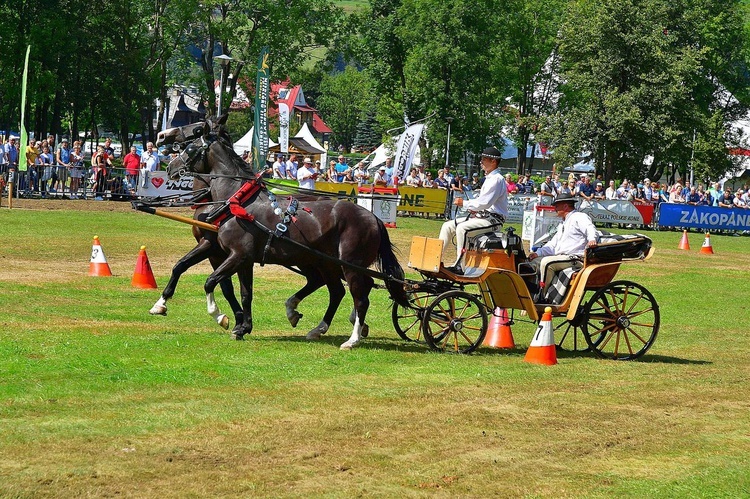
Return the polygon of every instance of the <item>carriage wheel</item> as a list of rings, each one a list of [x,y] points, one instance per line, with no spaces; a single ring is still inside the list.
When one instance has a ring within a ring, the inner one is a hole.
[[[590,320],[586,314],[584,306],[578,306],[575,317],[571,320],[565,320],[559,324],[554,329],[554,336],[558,339],[557,344],[558,349],[566,351],[577,352],[585,352],[590,350],[589,344],[584,337],[583,322]],[[591,337],[591,342],[596,342],[601,339],[601,336],[597,337]],[[589,330],[593,331],[599,328],[589,323]]]
[[[418,342],[422,340],[421,325],[422,319],[424,315],[424,311],[433,295],[427,292],[413,292],[409,296],[410,307],[404,307],[393,301],[392,310],[392,321],[397,334],[403,339],[407,341],[414,341]]]
[[[598,290],[585,306],[584,315],[585,319],[582,325],[584,337],[592,350],[596,352],[600,357],[618,360],[631,360],[642,356],[652,345],[656,338],[660,323],[659,307],[653,296],[644,286],[628,281],[616,281]]]
[[[558,348],[565,351],[580,352],[588,351],[590,347],[584,338],[581,323],[582,314],[579,307],[579,311],[573,320],[566,320],[554,327],[554,336],[558,339],[557,344]]]
[[[475,296],[461,290],[452,290],[440,295],[426,308],[422,322],[422,332],[426,341],[430,347],[436,350],[458,353],[470,353],[482,344],[488,327],[487,313],[484,305]]]

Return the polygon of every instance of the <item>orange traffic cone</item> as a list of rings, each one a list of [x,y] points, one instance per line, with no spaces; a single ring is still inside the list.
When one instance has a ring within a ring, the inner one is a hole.
[[[146,247],[141,245],[135,269],[131,283],[132,287],[147,289],[155,289],[157,286],[146,252]]]
[[[556,348],[554,338],[551,313],[552,309],[550,307],[546,307],[543,315],[536,332],[528,349],[524,359],[525,362],[547,365],[552,365],[557,364]]]
[[[484,340],[483,345],[496,348],[509,349],[515,348],[515,345],[510,326],[510,323],[506,309],[498,307],[495,310],[489,323],[487,333]]]
[[[700,253],[705,254],[714,254],[714,252],[711,245],[710,239],[710,235],[711,234],[707,233],[705,235],[705,239],[701,248]]]
[[[684,229],[682,238],[678,246],[679,251],[680,250],[690,250],[690,247],[687,234],[687,230],[685,230]]]
[[[90,262],[89,276],[104,276],[102,277],[112,276],[110,268],[108,264],[102,248],[100,244],[98,235],[93,237],[93,244]]]

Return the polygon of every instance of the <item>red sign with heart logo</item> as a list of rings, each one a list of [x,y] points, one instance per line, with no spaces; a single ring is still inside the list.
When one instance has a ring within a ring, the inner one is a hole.
[[[155,178],[151,178],[151,183],[158,189],[164,183],[164,179],[160,177],[153,177]]]

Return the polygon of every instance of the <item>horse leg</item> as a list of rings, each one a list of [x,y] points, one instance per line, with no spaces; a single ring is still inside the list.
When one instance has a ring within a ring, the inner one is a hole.
[[[345,273],[350,292],[354,300],[354,305],[356,313],[352,334],[348,340],[340,346],[340,350],[349,350],[358,345],[363,337],[367,336],[369,329],[365,322],[366,313],[369,307],[369,293],[374,285],[374,281],[371,277],[348,270]]]
[[[237,324],[233,330],[233,338],[237,340],[242,340],[245,334],[250,334],[253,328],[252,317],[253,280],[253,265],[251,264],[238,270],[238,277],[240,282],[242,301],[243,321]]]
[[[285,303],[286,315],[292,327],[296,327],[303,315],[296,310],[300,302],[319,288],[323,286],[324,281],[319,270],[315,267],[299,266],[300,272],[306,278],[306,282],[305,286],[288,298]]]
[[[306,339],[311,340],[319,340],[321,335],[326,333],[331,323],[340,304],[346,293],[341,280],[337,272],[324,272],[326,279],[326,285],[329,292],[329,303],[323,318],[319,325],[308,332]]]
[[[167,315],[167,308],[166,303],[173,295],[176,289],[177,284],[182,274],[190,268],[208,257],[212,249],[211,243],[205,239],[201,239],[196,247],[195,247],[178,261],[173,268],[169,281],[165,287],[160,297],[149,311],[150,315]]]
[[[235,324],[240,324],[243,320],[243,312],[240,304],[236,297],[234,288],[231,277],[229,277],[219,282],[222,294],[230,306],[233,312],[235,320]],[[213,269],[216,269],[225,260],[226,256],[225,254],[221,254],[215,253],[214,256],[209,257]]]
[[[241,258],[235,254],[232,254],[221,263],[207,279],[204,285],[204,290],[206,294],[207,302],[207,311],[214,319],[218,323],[227,329],[228,325],[228,318],[220,312],[219,308],[214,299],[214,291],[217,285],[224,279],[231,279],[231,277],[238,269],[241,262]]]

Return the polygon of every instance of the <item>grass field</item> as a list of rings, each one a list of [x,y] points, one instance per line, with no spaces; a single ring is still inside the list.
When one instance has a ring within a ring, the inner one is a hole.
[[[299,306],[304,316],[296,330],[286,322],[283,303],[303,282],[285,269],[266,267],[256,270],[253,335],[236,343],[206,315],[202,286],[209,267],[201,266],[185,276],[165,318],[147,315],[160,292],[129,287],[139,246],[145,244],[160,287],[165,284],[172,264],[193,245],[188,227],[182,224],[129,211],[107,202],[92,204],[98,211],[24,208],[0,211],[0,325],[0,497],[90,496],[159,497],[262,496],[284,497],[421,496],[604,497],[747,497],[750,486],[750,334],[750,285],[747,262],[750,237],[712,236],[715,256],[698,254],[703,235],[690,233],[691,252],[678,251],[679,232],[653,232],[657,254],[648,262],[624,266],[618,276],[645,284],[660,303],[663,323],[655,346],[638,362],[603,361],[586,354],[560,354],[558,366],[542,367],[522,362],[535,326],[518,322],[513,327],[517,348],[509,352],[483,348],[470,357],[430,353],[424,345],[404,342],[394,333],[386,291],[373,291],[369,337],[355,351],[343,352],[337,348],[349,335],[350,298],[345,299],[331,330],[320,343],[305,342],[303,334],[319,322],[328,297],[321,290]],[[436,235],[439,222],[406,218],[391,233],[405,260],[411,235]],[[98,234],[115,277],[87,277],[92,237]]]

